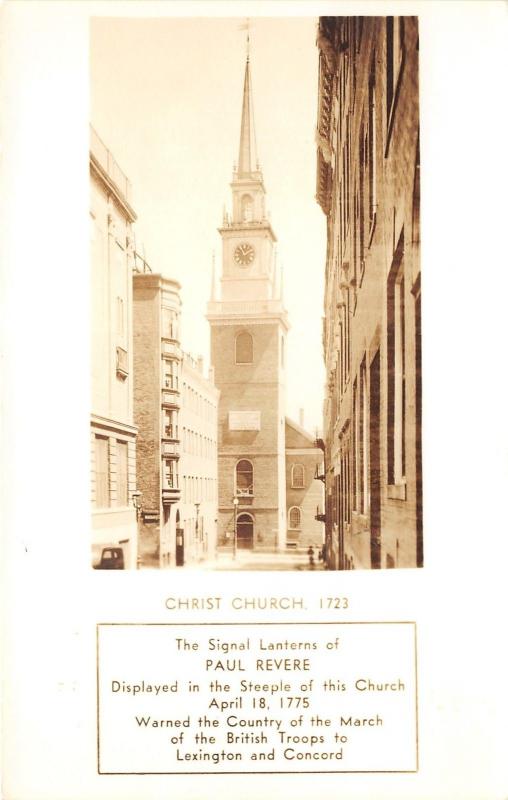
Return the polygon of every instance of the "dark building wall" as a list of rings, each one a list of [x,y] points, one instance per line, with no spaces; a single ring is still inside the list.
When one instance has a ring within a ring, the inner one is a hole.
[[[421,423],[420,346],[418,25],[415,17],[321,17],[317,42],[320,49],[317,176],[317,198],[328,219],[328,229],[323,347],[327,371],[327,394],[324,413],[327,515],[326,531],[331,568],[421,566],[422,562]]]

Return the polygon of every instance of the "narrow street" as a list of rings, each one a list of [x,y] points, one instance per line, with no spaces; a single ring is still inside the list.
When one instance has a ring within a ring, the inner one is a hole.
[[[238,550],[234,559],[232,552],[223,552],[218,554],[216,560],[206,564],[200,565],[200,568],[217,571],[229,571],[233,570],[248,571],[300,571],[323,570],[323,562],[319,561],[316,552],[314,565],[311,569],[307,553],[286,552],[282,553],[256,552],[248,550]]]

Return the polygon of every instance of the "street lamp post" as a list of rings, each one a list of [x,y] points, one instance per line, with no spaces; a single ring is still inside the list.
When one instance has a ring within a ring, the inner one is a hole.
[[[237,497],[234,497],[233,501],[234,509],[234,524],[233,547],[233,560],[236,559],[237,541],[237,513],[239,501]]]

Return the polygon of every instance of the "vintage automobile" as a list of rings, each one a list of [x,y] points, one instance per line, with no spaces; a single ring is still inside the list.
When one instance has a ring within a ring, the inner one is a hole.
[[[122,547],[103,547],[98,563],[94,564],[94,569],[125,569],[124,554]]]

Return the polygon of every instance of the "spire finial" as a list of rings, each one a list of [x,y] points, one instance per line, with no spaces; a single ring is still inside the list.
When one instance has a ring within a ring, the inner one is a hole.
[[[239,30],[246,31],[246,60],[248,64],[250,57],[250,18],[246,17],[244,23],[239,26]]]

